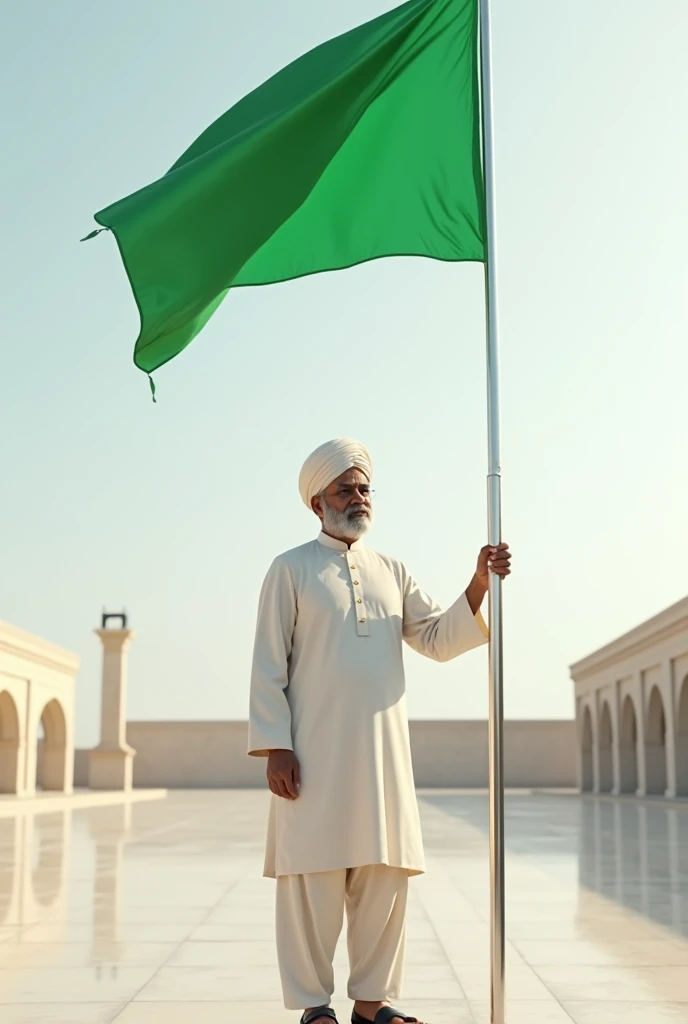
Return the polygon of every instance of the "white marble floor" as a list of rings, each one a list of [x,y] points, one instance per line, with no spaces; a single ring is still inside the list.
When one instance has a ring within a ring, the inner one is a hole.
[[[296,1024],[298,1017],[282,1010],[273,944],[273,883],[260,877],[266,802],[263,792],[172,793],[166,801],[59,811],[0,819],[0,1021],[4,1024],[233,1024]],[[659,1024],[688,1021],[688,809],[572,798],[514,796],[507,799],[508,893],[508,1024]],[[484,796],[427,792],[420,795],[429,871],[411,883],[409,956],[403,1008],[435,1024],[488,1024],[488,967],[487,807]],[[343,947],[337,956],[339,993],[345,993],[346,963]],[[345,1024],[351,1007],[341,998],[335,1004]]]

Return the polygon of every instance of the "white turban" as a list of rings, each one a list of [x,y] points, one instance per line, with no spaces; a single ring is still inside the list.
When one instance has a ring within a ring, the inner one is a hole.
[[[371,480],[372,473],[372,465],[369,453],[362,444],[349,438],[341,438],[327,442],[316,449],[305,462],[299,475],[299,488],[301,499],[310,510],[312,498],[322,492],[338,477],[349,469],[358,468]]]

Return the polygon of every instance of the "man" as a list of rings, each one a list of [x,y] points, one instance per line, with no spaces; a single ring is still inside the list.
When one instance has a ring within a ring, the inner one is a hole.
[[[251,687],[249,754],[267,757],[267,777],[272,796],[264,875],[277,878],[277,950],[286,1008],[304,1010],[302,1024],[329,1024],[337,1018],[329,1005],[334,987],[332,960],[347,908],[350,969],[348,996],[354,1000],[353,1024],[415,1021],[389,1005],[398,998],[403,967],[408,877],[424,872],[424,859],[411,762],[401,641],[436,661],[447,661],[488,641],[480,611],[491,570],[504,578],[511,571],[508,545],[482,548],[475,574],[460,599],[445,612],[427,597],[400,562],[366,549],[362,539],[372,525],[371,459],[365,447],[349,439],[337,439],[318,448],[304,464],[298,484],[303,501],[321,520],[319,538],[278,557],[268,572],[260,598]]]

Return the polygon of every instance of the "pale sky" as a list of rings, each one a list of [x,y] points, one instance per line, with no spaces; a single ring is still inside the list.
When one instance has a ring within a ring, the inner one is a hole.
[[[231,296],[192,347],[156,375],[159,403],[151,404],[146,378],[131,363],[138,319],[113,239],[107,234],[80,246],[94,212],[161,175],[208,124],[252,87],[312,46],[395,5],[384,0],[250,0],[4,1],[0,62],[2,96],[2,288],[0,617],[79,653],[77,743],[95,742],[99,712],[100,646],[93,634],[102,608],[127,610],[138,635],[130,651],[130,719],[245,718],[257,591],[275,554],[310,539],[318,527],[297,498],[297,472],[309,451],[332,436],[354,435],[370,447],[376,466],[377,524],[370,545],[402,559],[429,594],[448,604],[466,587],[485,536],[485,400],[482,268],[399,259]],[[688,284],[688,143],[686,132],[688,6],[684,0],[493,0],[502,357],[505,536],[514,549],[515,569],[505,593],[506,714],[510,717],[568,717],[573,711],[568,665],[685,595]],[[487,715],[486,655],[483,650],[444,667],[408,655],[409,711],[416,718],[481,718]]]

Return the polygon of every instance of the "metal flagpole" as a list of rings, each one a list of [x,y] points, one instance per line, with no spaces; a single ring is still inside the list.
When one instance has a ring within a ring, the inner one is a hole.
[[[505,1024],[505,903],[503,738],[503,645],[502,580],[491,574],[489,586],[489,798],[490,820],[490,896],[491,1024]],[[480,24],[483,162],[486,196],[486,250],[485,273],[488,410],[488,544],[495,546],[501,542],[501,475],[496,252],[494,167],[493,108],[491,68],[490,0],[480,0]]]

